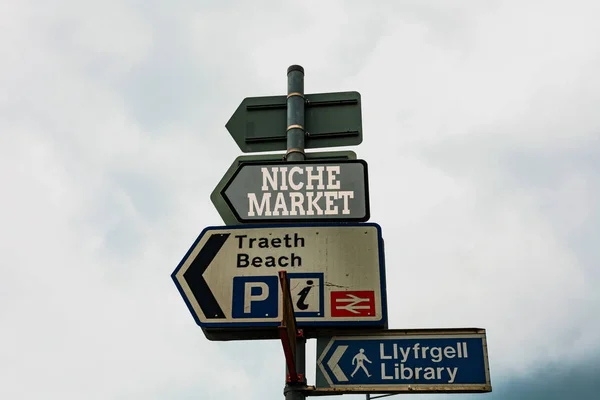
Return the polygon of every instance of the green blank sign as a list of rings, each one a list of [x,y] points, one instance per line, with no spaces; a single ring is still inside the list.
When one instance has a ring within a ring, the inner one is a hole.
[[[362,141],[361,99],[359,92],[337,92],[305,95],[306,102],[305,107],[305,148],[316,148],[359,145]],[[287,150],[287,115],[286,96],[269,96],[265,97],[251,97],[244,99],[225,126],[242,151],[246,153],[253,152]]]

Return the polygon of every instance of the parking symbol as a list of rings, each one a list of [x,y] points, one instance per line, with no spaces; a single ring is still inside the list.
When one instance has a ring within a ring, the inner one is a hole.
[[[259,277],[233,277],[232,318],[274,318],[278,317],[278,313],[279,281],[277,276],[263,276]]]

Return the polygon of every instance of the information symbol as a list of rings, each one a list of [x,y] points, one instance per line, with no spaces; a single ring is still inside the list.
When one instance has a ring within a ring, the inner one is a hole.
[[[324,313],[324,284],[323,273],[296,273],[292,272],[288,274],[290,285],[290,292],[296,317],[303,318],[323,317]]]
[[[296,305],[299,310],[307,310],[310,306],[305,302],[308,295],[312,287],[314,282],[311,280],[307,280],[306,283],[307,286],[302,289],[298,294],[299,295],[299,299]]]

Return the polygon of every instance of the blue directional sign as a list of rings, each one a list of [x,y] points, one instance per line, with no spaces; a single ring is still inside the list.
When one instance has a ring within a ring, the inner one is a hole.
[[[325,392],[329,389],[338,393],[409,392],[491,392],[485,330],[481,329],[443,329],[441,330],[390,330],[355,336],[338,336],[318,339],[317,376],[317,389]]]

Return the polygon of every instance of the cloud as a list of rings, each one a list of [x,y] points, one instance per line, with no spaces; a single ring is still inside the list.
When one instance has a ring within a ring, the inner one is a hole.
[[[560,361],[553,363],[542,363],[531,370],[524,376],[500,376],[492,382],[493,388],[491,393],[465,395],[466,398],[499,400],[512,399],[541,400],[556,400],[575,399],[590,400],[598,397],[595,382],[599,372],[600,359],[595,351],[582,359],[575,362],[568,362]],[[433,395],[425,398],[436,399],[451,399],[457,396],[453,395]]]
[[[591,43],[593,25],[588,17],[579,18],[581,10],[560,8],[554,4],[543,10],[527,7],[516,9],[496,3],[493,7],[473,9],[460,25],[462,9],[437,15],[420,10],[399,18],[395,28],[379,41],[368,64],[354,80],[362,92],[365,140],[357,154],[377,154],[370,164],[373,220],[382,224],[387,251],[386,257],[391,327],[454,326],[480,326],[488,329],[492,370],[522,374],[542,359],[576,359],[584,356],[597,339],[597,329],[585,329],[598,302],[594,287],[597,276],[593,262],[595,250],[580,243],[598,236],[592,222],[597,218],[598,171],[588,155],[594,153],[600,120],[590,111],[598,101],[594,71],[598,68],[597,46]],[[577,18],[577,28],[552,30],[552,26],[571,26]]]
[[[239,152],[223,126],[244,97],[285,93],[286,67],[297,62],[306,68],[306,92],[360,90],[363,102],[364,143],[354,150],[369,163],[373,222],[381,223],[385,241],[391,328],[477,326],[487,328],[494,397],[509,398],[563,395],[571,383],[583,391],[592,380],[599,333],[594,312],[600,304],[596,263],[600,220],[598,174],[598,47],[594,5],[546,2],[542,8],[534,3],[472,2],[383,2],[376,8],[355,1],[307,2],[295,4],[276,2],[78,2],[65,0],[46,6],[29,2],[10,3],[0,17],[0,50],[0,180],[3,186],[0,211],[0,322],[0,374],[5,377],[0,394],[7,398],[178,398],[281,397],[284,372],[280,342],[208,342],[194,322],[168,276],[203,227],[221,224],[208,195]],[[314,378],[314,343],[309,343],[309,381]]]
[[[559,364],[549,365],[545,368],[539,368],[532,377],[516,379],[509,382],[490,398],[507,399],[516,399],[521,398],[535,400],[539,399],[552,400],[559,400],[571,398],[584,399],[594,399],[597,395],[597,390],[595,386],[595,381],[600,371],[599,367],[600,361],[597,356],[591,355],[581,362],[574,364]]]
[[[3,254],[0,315],[2,319],[2,375],[6,378],[0,392],[6,398],[40,398],[46,396],[100,398],[129,398],[145,393],[149,397],[168,390],[171,385],[188,386],[222,382],[214,390],[215,395],[232,395],[241,388],[228,380],[217,371],[225,368],[238,376],[238,385],[247,385],[243,372],[226,361],[227,357],[219,353],[219,347],[209,345],[191,321],[170,281],[165,267],[175,263],[176,256],[158,238],[149,224],[138,220],[116,190],[110,220],[84,229],[77,225],[82,216],[93,213],[95,203],[87,203],[89,187],[73,182],[51,145],[21,133],[13,137],[2,136],[3,148],[2,171],[13,171],[2,180],[12,191],[4,193],[1,217],[4,228],[0,248]],[[211,365],[189,365],[180,346],[197,347]],[[23,378],[34,375],[36,384],[23,388]],[[103,231],[112,221],[117,223],[113,230]],[[128,229],[119,223],[121,219],[133,226]],[[125,243],[110,242],[118,238]],[[181,312],[173,314],[173,307]]]

